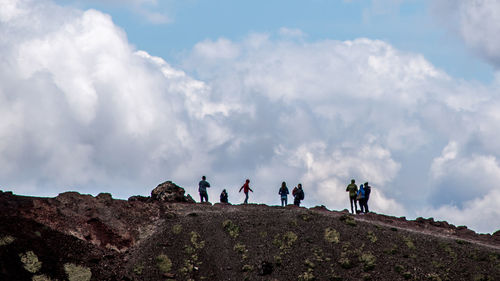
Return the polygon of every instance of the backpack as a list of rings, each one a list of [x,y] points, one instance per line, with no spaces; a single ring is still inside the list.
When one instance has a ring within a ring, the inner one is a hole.
[[[298,190],[298,192],[297,196],[299,200],[303,200],[304,198],[304,191],[302,190]]]

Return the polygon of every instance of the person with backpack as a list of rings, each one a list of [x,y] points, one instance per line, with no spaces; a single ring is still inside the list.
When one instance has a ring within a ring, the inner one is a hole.
[[[206,177],[204,176],[202,176],[202,180],[199,183],[199,188],[200,200],[203,204],[204,201],[203,200],[204,198],[207,203],[208,201],[208,197],[207,188],[211,187],[210,186],[210,184],[206,181]]]
[[[282,207],[287,205],[287,197],[289,193],[289,191],[286,185],[286,182],[282,182],[281,188],[279,190],[279,194],[281,197],[281,205]]]
[[[357,184],[356,186],[355,181],[353,178],[348,186],[347,185],[346,192],[349,192],[349,195],[351,207],[351,211],[354,215],[358,211],[356,197],[357,197],[358,189]]]
[[[223,190],[220,195],[220,202],[223,203],[228,203],[228,194],[226,190],[227,189],[223,189]]]
[[[295,190],[294,188],[295,193],[293,194],[294,198],[294,205],[299,206],[300,206],[300,201],[304,199],[304,192],[302,188],[302,185],[299,183]]]
[[[246,181],[244,185],[240,188],[239,192],[244,191],[246,198],[245,196],[244,204],[247,204],[248,202],[248,196],[249,198],[248,193],[249,191],[253,192],[253,191],[250,187],[249,185],[250,181],[249,179],[246,179]]]
[[[361,214],[366,212],[366,201],[365,192],[365,188],[363,184],[361,184],[359,189],[358,191],[357,198],[359,202],[360,210],[360,212]]]
[[[369,212],[368,207],[368,201],[370,196],[371,190],[371,186],[368,185],[368,182],[365,182],[364,186],[365,192],[365,211],[366,213]]]

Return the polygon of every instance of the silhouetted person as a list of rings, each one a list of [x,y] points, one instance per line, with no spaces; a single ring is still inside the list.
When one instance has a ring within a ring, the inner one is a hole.
[[[210,186],[210,184],[206,181],[206,177],[204,176],[202,176],[202,180],[199,183],[199,187],[200,201],[203,202],[204,198],[207,203],[208,201],[208,197],[207,188],[211,187]]]
[[[357,198],[359,202],[360,209],[360,213],[362,213],[366,212],[365,205],[366,205],[366,201],[364,185],[362,184],[361,184],[358,191]]]
[[[281,206],[286,206],[287,204],[287,197],[289,193],[289,191],[286,185],[286,182],[282,182],[281,188],[279,189],[279,193],[281,196]]]
[[[346,192],[349,192],[349,195],[351,207],[351,211],[353,214],[357,213],[357,204],[356,200],[358,189],[357,184],[356,186],[355,181],[353,178],[348,186],[347,185]]]
[[[300,201],[304,199],[304,192],[302,188],[302,184],[301,186],[300,182],[295,190],[294,188],[295,192],[293,195],[294,197],[294,205],[299,206],[300,206]]]
[[[220,195],[220,202],[223,203],[228,203],[228,192],[227,194],[226,189],[223,189],[223,190]]]
[[[367,181],[364,185],[365,193],[365,212],[369,212],[368,206],[368,202],[370,197],[371,189],[371,185],[370,187]]]
[[[239,192],[244,191],[246,198],[245,196],[244,204],[247,204],[248,202],[248,193],[249,191],[253,192],[253,191],[250,187],[249,185],[250,181],[249,179],[246,179],[246,181],[244,185],[240,188]]]

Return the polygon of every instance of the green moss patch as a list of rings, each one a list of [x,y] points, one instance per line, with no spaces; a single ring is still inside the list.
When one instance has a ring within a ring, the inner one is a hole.
[[[68,281],[87,281],[91,280],[92,275],[91,273],[91,269],[87,267],[80,266],[73,264],[68,263],[64,265],[64,269],[68,277]]]
[[[52,281],[52,279],[51,279],[45,275],[36,275],[32,277],[32,281]]]
[[[172,267],[172,263],[170,259],[167,255],[163,254],[162,254],[158,256],[157,255],[156,260],[157,266],[160,271],[164,273],[168,273],[171,271]]]
[[[234,250],[240,254],[243,260],[247,259],[248,255],[248,251],[245,245],[238,243],[234,246]]]
[[[326,228],[324,234],[324,238],[327,242],[332,243],[339,243],[340,241],[340,236],[339,232],[332,228]]]
[[[298,237],[294,232],[290,231],[287,232],[280,236],[278,233],[273,240],[273,244],[279,248],[280,250],[284,252],[290,250],[293,245],[296,241]]]
[[[343,214],[345,215],[340,216],[339,220],[343,222],[347,225],[352,226],[356,226],[357,224],[353,216],[351,215]]]
[[[19,254],[20,259],[23,264],[23,267],[28,271],[32,273],[34,273],[38,272],[41,268],[42,264],[39,260],[38,258],[33,251],[29,251],[23,254]]]
[[[7,235],[8,236],[4,236],[0,238],[0,246],[5,246],[10,244],[15,241],[15,238],[13,236]]]
[[[410,250],[414,250],[416,249],[415,245],[411,239],[410,237],[403,237],[403,239],[405,243]]]
[[[239,235],[239,227],[230,220],[225,220],[222,225],[223,225],[224,230],[233,238],[237,238]]]
[[[372,270],[375,266],[376,258],[373,254],[369,253],[363,253],[359,258],[360,261],[363,262],[363,270],[367,271]]]
[[[194,248],[199,249],[200,249],[204,248],[205,244],[205,243],[206,242],[201,240],[201,236],[197,233],[193,231],[190,234],[190,240]]]
[[[133,269],[133,272],[138,275],[142,275],[144,269],[144,265],[142,264],[136,264]]]
[[[375,234],[371,231],[368,231],[367,236],[368,239],[373,243],[375,243],[378,239]]]
[[[181,233],[182,231],[182,225],[177,224],[172,227],[172,232],[177,235]]]

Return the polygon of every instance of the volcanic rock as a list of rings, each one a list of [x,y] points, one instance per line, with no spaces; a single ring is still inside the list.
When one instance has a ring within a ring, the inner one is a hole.
[[[170,181],[166,181],[166,182],[159,184],[156,188],[152,190],[151,195],[151,199],[156,201],[169,202],[182,202],[195,203],[195,200],[189,195],[185,196],[185,190],[181,187],[178,186],[174,183]]]

